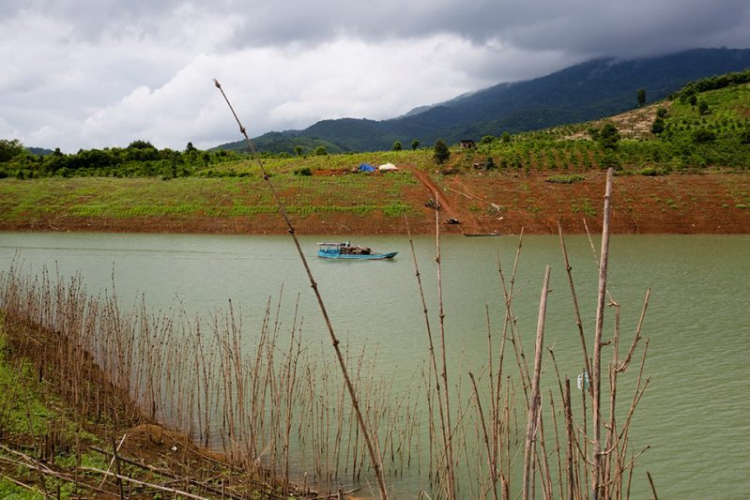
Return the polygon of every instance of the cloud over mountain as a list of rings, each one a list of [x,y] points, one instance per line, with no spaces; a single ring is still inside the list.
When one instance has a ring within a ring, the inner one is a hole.
[[[83,148],[124,145],[137,138],[150,140],[159,147],[183,148],[189,140],[203,148],[238,137],[237,131],[210,79],[216,77],[222,82],[253,136],[272,130],[305,127],[321,119],[350,116],[382,119],[402,114],[413,107],[438,102],[503,81],[513,81],[544,75],[578,62],[602,56],[629,57],[648,56],[700,46],[750,47],[750,3],[737,0],[636,0],[627,3],[578,0],[521,2],[508,0],[433,0],[356,2],[280,0],[273,2],[227,0],[199,3],[170,0],[142,1],[106,0],[0,0],[0,36],[0,137],[20,139],[24,144],[74,151]]]

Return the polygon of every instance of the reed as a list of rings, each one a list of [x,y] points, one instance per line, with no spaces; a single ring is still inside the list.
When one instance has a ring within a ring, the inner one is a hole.
[[[29,359],[38,378],[53,381],[55,390],[71,403],[81,426],[93,421],[103,424],[112,441],[139,424],[157,422],[220,454],[247,477],[280,484],[284,495],[294,494],[296,481],[334,493],[340,484],[353,485],[381,479],[374,494],[386,499],[388,480],[394,482],[411,468],[426,473],[423,498],[629,498],[637,460],[642,452],[631,444],[630,427],[649,383],[644,371],[648,342],[642,333],[651,291],[646,296],[631,341],[623,338],[619,305],[606,288],[607,248],[602,244],[597,314],[593,343],[587,341],[562,232],[560,236],[563,263],[567,272],[584,369],[591,375],[591,389],[581,392],[580,407],[571,393],[569,374],[559,372],[553,348],[544,344],[545,315],[550,269],[546,270],[539,307],[532,365],[527,358],[513,305],[521,293],[516,276],[524,241],[520,237],[510,275],[497,262],[502,303],[485,307],[488,357],[481,368],[466,369],[446,347],[447,330],[441,292],[442,282],[439,214],[436,210],[436,262],[439,338],[435,337],[414,246],[410,239],[426,334],[426,353],[419,384],[398,391],[377,373],[378,355],[369,348],[353,352],[334,335],[334,354],[305,334],[296,296],[291,323],[285,325],[283,288],[276,303],[269,298],[254,327],[248,327],[248,315],[232,303],[205,318],[191,317],[182,309],[151,312],[142,296],[131,308],[123,307],[112,276],[111,291],[90,297],[80,277],[65,278],[44,268],[36,278],[24,273],[19,261],[0,274],[0,299],[4,334],[17,352]],[[35,455],[42,459],[59,439],[51,422],[41,432],[34,430]],[[622,381],[633,364],[636,370],[633,393],[623,402]],[[203,474],[193,467],[183,447],[180,478]],[[612,338],[606,340],[603,319],[607,304],[614,312]],[[10,401],[0,403],[0,430],[5,428]],[[122,470],[109,477],[127,482]],[[544,389],[545,376],[553,379],[550,390]],[[605,203],[611,196],[610,175]]]

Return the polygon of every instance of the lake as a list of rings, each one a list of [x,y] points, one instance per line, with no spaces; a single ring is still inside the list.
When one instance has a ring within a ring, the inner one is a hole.
[[[638,461],[632,498],[643,498],[649,493],[645,472],[650,471],[661,498],[744,498],[750,487],[750,371],[746,351],[750,322],[747,315],[750,236],[613,236],[612,237],[608,283],[611,296],[621,307],[622,350],[627,350],[641,313],[647,288],[652,290],[642,334],[650,340],[645,372],[652,380],[636,413],[630,437],[634,448],[650,447]],[[297,296],[307,342],[331,347],[305,272],[289,236],[248,236],[51,233],[0,233],[0,271],[7,271],[15,260],[27,273],[38,274],[43,266],[65,277],[79,273],[90,295],[111,291],[113,282],[123,308],[143,301],[154,310],[179,310],[204,317],[226,309],[230,299],[250,329],[261,324],[269,300],[280,305],[282,325],[290,325]],[[355,242],[380,251],[399,251],[394,261],[347,262],[316,259],[316,243],[328,237],[300,237],[336,331],[349,350],[376,353],[375,375],[400,383],[419,379],[428,351],[421,303],[408,239],[402,236],[359,237]],[[518,237],[465,238],[443,236],[442,242],[442,275],[447,349],[451,376],[465,379],[469,371],[480,371],[486,362],[488,329],[499,336],[504,312],[499,266],[509,281],[518,245]],[[553,348],[561,371],[575,380],[583,361],[567,277],[557,236],[524,236],[515,282],[514,314],[528,357],[531,361],[544,268],[549,263],[552,273],[545,331],[545,346]],[[598,272],[589,240],[584,236],[570,236],[566,240],[587,336],[593,337]],[[413,239],[433,330],[438,331],[435,238],[421,236]],[[395,491],[412,492],[424,486],[412,473],[393,480]],[[612,335],[614,308],[606,309],[605,339]],[[547,361],[545,371],[547,382],[552,369]]]

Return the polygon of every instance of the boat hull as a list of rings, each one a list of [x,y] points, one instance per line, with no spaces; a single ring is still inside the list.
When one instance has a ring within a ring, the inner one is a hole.
[[[346,254],[322,252],[318,252],[318,257],[327,259],[350,260],[384,260],[391,259],[396,256],[398,252],[392,252],[380,254]]]

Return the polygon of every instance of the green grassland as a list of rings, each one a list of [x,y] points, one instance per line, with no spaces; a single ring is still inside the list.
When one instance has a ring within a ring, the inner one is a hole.
[[[261,173],[261,162],[290,214],[303,216],[335,212],[362,215],[381,213],[387,216],[407,215],[418,208],[404,202],[406,191],[415,187],[416,179],[406,171],[390,175],[356,173],[360,163],[380,164],[390,162],[402,167],[467,176],[515,176],[541,173],[558,183],[578,182],[585,173],[613,166],[620,175],[671,175],[686,173],[750,172],[750,71],[694,82],[668,100],[609,119],[514,135],[485,136],[477,140],[477,148],[463,150],[454,144],[447,162],[436,161],[434,148],[366,153],[328,154],[319,147],[314,151],[297,147],[297,154],[244,154],[231,151],[199,151],[190,145],[185,151],[157,150],[145,141],[137,141],[126,148],[82,151],[74,155],[57,153],[42,157],[23,152],[0,158],[0,223],[55,217],[123,218],[144,217],[237,217],[276,212],[276,203]],[[410,144],[413,139],[404,137],[403,144]],[[608,129],[615,135],[605,137]]]
[[[271,192],[263,179],[256,177],[201,178],[191,177],[165,181],[146,178],[100,178],[82,177],[66,179],[45,178],[28,181],[9,179],[0,182],[0,221],[69,217],[101,217],[114,218],[155,217],[190,218],[197,217],[233,217],[275,213],[277,208]],[[271,179],[289,214],[305,216],[312,213],[343,212],[365,215],[378,211],[390,216],[397,216],[407,212],[408,208],[402,201],[402,188],[415,185],[413,177],[406,175],[371,176],[357,175],[314,177],[289,174],[277,174]]]

